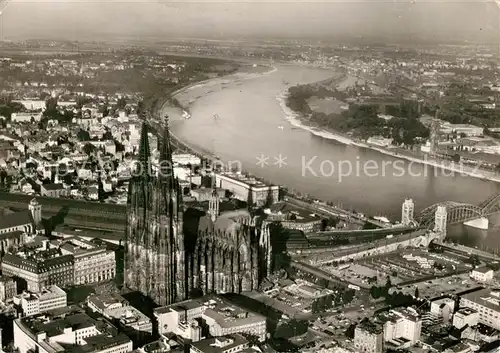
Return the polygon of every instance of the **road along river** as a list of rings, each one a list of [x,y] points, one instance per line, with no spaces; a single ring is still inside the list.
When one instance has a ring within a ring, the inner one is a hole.
[[[191,114],[191,119],[182,119],[180,112],[172,108],[165,108],[172,121],[172,131],[178,138],[190,144],[212,152],[228,163],[233,160],[232,167],[240,164],[243,169],[258,176],[325,200],[331,200],[343,206],[372,215],[383,215],[398,221],[401,216],[401,204],[406,196],[413,198],[418,210],[437,202],[449,200],[477,204],[491,195],[500,192],[500,183],[490,182],[449,171],[395,158],[370,149],[344,144],[335,140],[327,133],[318,130],[312,131],[294,126],[289,122],[294,120],[280,98],[288,85],[304,84],[318,81],[334,76],[335,72],[317,68],[291,65],[278,65],[274,70],[263,74],[240,74],[215,79],[182,91],[176,96],[183,105],[188,107]],[[483,240],[495,235],[484,232],[478,235]]]

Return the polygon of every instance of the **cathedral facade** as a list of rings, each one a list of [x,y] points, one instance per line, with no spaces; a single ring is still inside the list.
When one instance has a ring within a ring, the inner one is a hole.
[[[263,280],[270,274],[271,258],[271,247],[268,223],[253,216],[246,209],[219,213],[219,194],[215,186],[209,202],[209,212],[199,220],[195,233],[189,231],[189,241],[186,241],[183,227],[184,219],[184,208],[181,189],[178,180],[173,176],[172,159],[168,127],[164,131],[159,143],[160,157],[158,174],[152,171],[147,125],[144,124],[141,132],[138,167],[129,184],[125,238],[125,285],[129,288],[149,297],[161,306],[187,299],[190,292],[195,289],[204,293],[238,293],[257,289]]]
[[[151,165],[151,156],[148,138],[148,130],[147,125],[143,123],[139,148],[139,163],[132,179],[129,183],[125,239],[125,284],[128,288],[138,291],[154,300],[158,305],[167,305],[187,298],[187,289],[183,226],[183,213],[182,194],[178,181],[173,175],[171,150],[168,127],[165,128],[162,141],[159,143],[160,157],[158,173],[153,173]]]
[[[231,211],[219,214],[219,197],[215,188],[209,203],[209,210],[207,215],[200,220],[198,234],[193,252],[189,256],[189,285],[200,290],[205,294],[210,293],[239,293],[258,289],[263,279],[269,275],[271,262],[271,250],[269,228],[268,224],[253,216],[246,210]]]

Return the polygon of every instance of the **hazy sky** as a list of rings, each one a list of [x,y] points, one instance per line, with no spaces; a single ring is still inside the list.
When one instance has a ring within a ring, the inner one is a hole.
[[[113,37],[144,37],[169,38],[188,37],[229,39],[233,38],[272,37],[287,37],[294,38],[315,37],[322,38],[350,36],[376,37],[387,41],[423,37],[435,39],[444,38],[468,39],[492,42],[500,38],[500,13],[497,4],[480,0],[337,0],[311,1],[306,0],[286,1],[236,1],[180,0],[176,1],[162,0],[0,0],[5,38],[86,38],[105,39]]]

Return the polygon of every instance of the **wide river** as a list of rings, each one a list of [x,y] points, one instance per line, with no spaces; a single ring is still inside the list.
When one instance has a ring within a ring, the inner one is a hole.
[[[315,82],[334,76],[334,72],[322,69],[299,66],[278,65],[272,72],[250,78],[238,76],[214,80],[205,85],[193,87],[176,96],[182,103],[189,107],[192,118],[183,119],[172,111],[168,111],[172,119],[172,131],[180,139],[190,144],[212,152],[225,161],[235,161],[233,167],[240,163],[243,169],[255,175],[324,200],[330,200],[343,206],[372,215],[382,215],[396,221],[401,218],[401,204],[407,196],[415,201],[417,211],[435,203],[448,200],[476,204],[500,191],[500,184],[482,180],[394,158],[369,149],[346,145],[291,125],[284,110],[277,97],[290,85]],[[485,248],[496,248],[500,235],[497,230],[480,231],[456,225],[449,230],[450,235],[460,237],[464,242],[478,244]],[[256,164],[261,156],[269,157],[267,166]],[[277,159],[281,156],[284,163],[277,165]]]

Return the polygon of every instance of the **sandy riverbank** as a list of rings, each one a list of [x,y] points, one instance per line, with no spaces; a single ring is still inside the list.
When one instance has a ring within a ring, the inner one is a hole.
[[[170,97],[176,99],[184,93],[197,88],[208,88],[212,86],[223,85],[240,81],[252,79],[271,74],[277,71],[277,67],[258,66],[261,67],[268,68],[268,70],[261,72],[237,72],[224,76],[196,82],[181,88],[171,93]],[[181,116],[183,110],[189,113],[190,106],[197,98],[191,99],[188,103],[180,104],[182,108],[173,106],[169,98],[166,98],[161,109],[161,115],[167,115],[171,116],[173,114]]]
[[[461,163],[457,163],[449,161],[441,161],[429,158],[424,159],[399,153],[387,148],[371,145],[364,142],[354,140],[348,136],[334,131],[319,128],[311,126],[305,118],[292,110],[286,105],[287,95],[287,89],[276,96],[276,98],[285,114],[285,118],[292,126],[308,131],[317,136],[327,139],[334,140],[343,144],[355,146],[361,148],[367,148],[392,157],[406,160],[410,162],[426,165],[456,173],[464,176],[468,176],[496,182],[500,182],[500,176],[496,173],[465,165]]]
[[[192,99],[186,104],[182,104],[180,99],[179,102],[181,107],[175,106],[172,104],[170,98],[177,98],[184,93],[197,88],[207,88],[218,85],[223,85],[256,78],[271,74],[277,71],[276,67],[271,67],[263,65],[258,65],[256,71],[261,68],[268,69],[260,72],[245,72],[241,71],[224,76],[196,82],[181,88],[171,93],[170,97],[165,99],[160,110],[160,115],[162,116],[167,115],[171,117],[173,115],[179,119],[182,117],[183,111],[189,112],[190,105],[193,104],[196,99]],[[219,158],[214,155],[213,151],[208,151],[200,147],[187,144],[176,136],[170,130],[170,135],[179,141],[181,141],[192,150],[201,155],[210,155],[217,159]]]
[[[256,78],[273,73],[277,71],[277,67],[267,67],[270,69],[263,72],[238,72],[230,74],[229,75],[216,78],[213,78],[202,81],[197,82],[181,88],[175,91],[170,95],[174,98],[183,93],[187,92],[196,88],[209,87],[218,85],[223,84],[228,84],[240,80],[246,80]]]
[[[277,67],[271,67],[260,65],[257,68],[267,68],[267,70],[260,72],[242,72],[242,71],[219,77],[196,82],[181,88],[171,93],[169,98],[166,98],[160,110],[162,116],[166,115],[171,116],[173,115],[181,117],[184,111],[190,114],[190,105],[194,103],[198,97],[192,99],[186,103],[182,103],[180,99],[178,100],[181,107],[175,106],[171,103],[171,97],[176,99],[183,94],[197,88],[207,88],[219,85],[224,85],[244,80],[252,79],[271,74],[277,71]],[[208,91],[209,94],[212,91]]]

